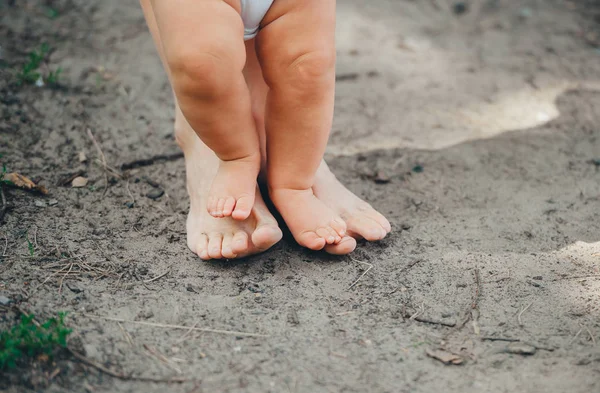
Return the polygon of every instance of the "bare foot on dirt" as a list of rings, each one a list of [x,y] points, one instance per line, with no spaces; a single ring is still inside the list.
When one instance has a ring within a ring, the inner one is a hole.
[[[391,230],[391,225],[387,219],[370,205],[355,195],[340,183],[335,176],[329,169],[324,160],[321,164],[317,172],[313,189],[314,195],[337,214],[345,221],[347,228],[347,234],[357,239],[363,238],[369,241],[375,241],[383,239]],[[325,251],[335,253],[337,246],[330,246]]]
[[[255,181],[252,198],[254,202],[248,218],[243,221],[236,221],[232,217],[222,218],[216,218],[210,215],[206,209],[210,186],[219,169],[219,159],[200,140],[185,120],[182,115],[178,114],[176,122],[176,140],[184,152],[186,164],[187,187],[191,204],[187,220],[187,246],[203,260],[240,258],[265,251],[281,240],[282,234],[275,219],[269,211],[261,196]]]
[[[276,208],[282,216],[295,239],[300,245],[313,250],[320,250],[330,245],[340,246],[343,242],[343,247],[338,247],[339,251],[343,250],[347,253],[352,251],[356,244],[354,240],[346,235],[346,224],[335,212],[314,196],[311,189],[304,190],[284,189],[270,189],[270,196]]]
[[[255,200],[255,192],[258,173],[260,169],[260,153],[258,150],[255,155],[248,157],[227,161],[220,161],[218,169],[211,186],[207,203],[207,210],[210,215],[216,218],[231,217],[237,220],[245,220],[250,216]]]

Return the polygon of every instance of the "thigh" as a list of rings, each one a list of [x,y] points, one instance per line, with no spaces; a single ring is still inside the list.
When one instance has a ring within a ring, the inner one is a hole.
[[[287,67],[292,63],[309,54],[314,54],[318,57],[335,59],[335,16],[336,0],[275,0],[271,8],[265,17],[257,37],[257,53],[264,71],[267,75],[272,68],[279,69]]]
[[[152,7],[160,35],[164,51],[164,55],[167,61],[191,55],[189,52],[203,52],[226,59],[236,56],[240,53],[244,54],[244,45],[243,41],[244,29],[240,14],[240,7],[239,0],[151,0]]]

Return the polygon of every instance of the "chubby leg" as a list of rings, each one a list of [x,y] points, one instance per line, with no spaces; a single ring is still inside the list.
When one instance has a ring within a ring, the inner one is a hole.
[[[202,140],[220,159],[219,168],[212,184],[207,203],[208,212],[215,217],[231,216],[235,219],[244,220],[250,215],[255,196],[255,185],[260,166],[260,155],[258,139],[250,108],[250,95],[242,73],[246,59],[243,38],[243,24],[239,14],[240,10],[239,0],[151,0],[164,60],[169,69],[172,86],[182,113],[189,124]]]
[[[330,170],[326,163],[322,160],[316,173],[312,189],[315,196],[343,218],[347,225],[347,233],[354,238],[345,237],[340,244],[325,245],[325,251],[334,254],[346,254],[354,250],[357,243],[353,238],[371,241],[376,241],[384,238],[392,229],[387,219],[370,205],[355,195],[342,184]],[[244,73],[251,95],[253,116],[260,140],[264,141],[266,133],[265,128],[265,111],[267,94],[269,89],[264,80],[260,66],[256,57],[253,41],[247,41],[247,61]]]
[[[280,240],[282,235],[276,221],[269,211],[259,193],[256,193],[256,199],[249,218],[243,221],[236,221],[231,218],[216,218],[208,214],[206,207],[210,187],[220,167],[220,159],[197,136],[176,104],[175,131],[176,138],[185,155],[188,191],[190,198],[190,210],[187,221],[187,241],[189,248],[203,259],[212,259],[241,257],[261,252],[269,248]],[[150,0],[140,0],[150,30],[154,39],[158,51],[170,79],[172,78],[170,70],[165,60],[161,41]]]
[[[346,235],[346,225],[339,215],[316,198],[312,190],[316,173],[324,153],[333,116],[335,73],[335,0],[307,0],[303,1],[276,1],[263,21],[263,27],[257,37],[257,52],[265,81],[269,88],[266,101],[267,165],[268,184],[271,198],[299,244],[314,250],[323,249],[326,245],[339,244]]]

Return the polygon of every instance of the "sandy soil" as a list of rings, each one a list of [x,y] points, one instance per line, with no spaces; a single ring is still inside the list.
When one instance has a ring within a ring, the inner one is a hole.
[[[600,67],[599,12],[593,1],[531,0],[470,2],[467,12],[457,15],[447,1],[339,0],[338,79],[335,122],[327,157],[334,172],[355,192],[388,216],[395,229],[386,240],[376,244],[361,243],[354,255],[338,258],[302,250],[287,238],[266,254],[238,262],[202,263],[185,246],[186,199],[184,166],[172,137],[172,97],[136,1],[38,1],[0,2],[0,109],[0,160],[8,167],[48,186],[48,197],[4,188],[9,209],[0,227],[0,250],[7,246],[0,260],[0,294],[41,317],[69,310],[68,324],[75,330],[71,345],[99,364],[128,376],[188,379],[183,383],[154,383],[110,377],[66,355],[50,364],[6,374],[0,380],[2,392],[429,392],[433,391],[494,392],[600,392]],[[51,45],[50,68],[63,67],[61,87],[15,86],[13,73],[44,40]],[[442,348],[461,357],[463,365],[445,365],[426,354]],[[77,172],[89,178],[88,188],[71,188],[60,184]],[[164,154],[170,158],[123,171],[123,164]],[[139,322],[243,332],[251,335],[149,326]],[[104,171],[87,129],[91,130],[114,173]],[[15,312],[0,307],[0,327],[5,328],[15,320]],[[153,201],[146,194],[161,188],[165,195]],[[59,11],[56,19],[47,17],[47,3]],[[87,163],[79,163],[79,151],[88,155]],[[34,246],[33,257],[28,250],[28,237]],[[126,319],[120,324],[101,317]]]

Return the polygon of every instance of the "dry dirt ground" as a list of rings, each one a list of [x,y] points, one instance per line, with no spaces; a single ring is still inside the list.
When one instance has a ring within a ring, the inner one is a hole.
[[[349,188],[388,216],[394,231],[382,243],[360,243],[356,253],[340,258],[302,250],[287,238],[265,254],[239,262],[202,262],[186,249],[184,228],[187,210],[184,165],[172,136],[172,97],[136,1],[9,1],[0,1],[0,109],[1,163],[49,187],[49,196],[3,187],[8,207],[0,229],[0,294],[41,318],[66,310],[73,330],[71,346],[98,364],[125,376],[119,380],[64,353],[49,364],[38,364],[1,375],[0,389],[7,392],[402,392],[599,392],[600,388],[600,21],[596,1],[532,0],[470,1],[464,11],[450,1],[339,0],[338,78],[335,122],[327,158],[334,171]],[[42,42],[49,42],[48,69],[63,68],[58,88],[15,85],[14,74]],[[463,365],[447,365],[427,355],[440,348],[461,358]],[[15,308],[0,307],[0,326],[5,329],[16,321]],[[73,188],[60,184],[78,172],[90,180],[85,188]],[[106,173],[88,130],[92,132],[110,168]],[[141,162],[133,169],[128,163],[161,155],[166,159]],[[135,377],[156,377],[164,382],[142,382]],[[181,325],[196,330],[149,324]],[[80,151],[89,159],[79,162]]]

